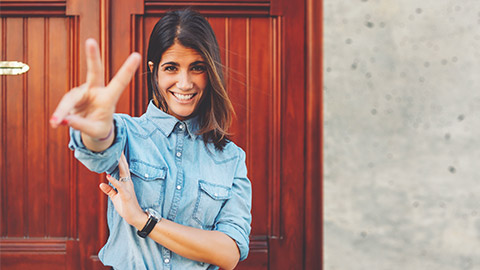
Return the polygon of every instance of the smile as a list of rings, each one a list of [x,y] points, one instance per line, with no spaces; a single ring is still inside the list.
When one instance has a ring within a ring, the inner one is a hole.
[[[191,94],[183,94],[172,92],[170,91],[171,94],[175,96],[178,100],[182,101],[186,101],[190,100],[195,96],[196,96],[197,93]]]

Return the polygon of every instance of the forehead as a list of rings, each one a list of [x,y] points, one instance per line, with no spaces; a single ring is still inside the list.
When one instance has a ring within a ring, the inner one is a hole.
[[[197,50],[190,48],[184,46],[176,42],[172,45],[172,46],[167,49],[163,54],[160,62],[171,62],[171,61],[180,63],[187,62],[204,61],[203,57],[201,55]]]

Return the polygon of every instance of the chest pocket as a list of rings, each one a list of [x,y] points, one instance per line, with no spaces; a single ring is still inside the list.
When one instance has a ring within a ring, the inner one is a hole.
[[[203,180],[198,181],[199,186],[198,191],[198,195],[194,211],[193,212],[193,219],[198,223],[205,229],[212,229],[215,221],[215,219],[224,203],[227,200],[231,197],[231,188],[226,186],[219,185],[207,182]]]
[[[162,165],[153,165],[140,160],[132,159],[130,162],[130,170],[132,174],[132,180],[134,184],[136,196],[140,205],[143,209],[148,208],[155,208],[159,210],[163,208],[165,185],[165,181],[167,174],[167,167]]]

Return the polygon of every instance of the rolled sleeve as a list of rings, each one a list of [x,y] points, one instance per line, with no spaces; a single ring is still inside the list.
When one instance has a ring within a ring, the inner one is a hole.
[[[81,132],[70,127],[70,138],[69,147],[74,153],[75,158],[79,160],[82,164],[90,170],[99,173],[108,172],[110,174],[117,165],[122,152],[125,147],[126,139],[126,130],[124,122],[119,115],[114,115],[114,120],[115,138],[111,146],[102,152],[94,152],[86,148],[81,139]]]
[[[225,203],[216,219],[215,230],[223,232],[234,240],[235,240],[240,252],[240,261],[246,259],[249,251],[249,237],[251,229],[251,203],[252,193],[251,184],[247,176],[247,170],[245,160],[245,152],[239,148],[240,153],[240,157],[238,162],[232,187],[232,195]]]

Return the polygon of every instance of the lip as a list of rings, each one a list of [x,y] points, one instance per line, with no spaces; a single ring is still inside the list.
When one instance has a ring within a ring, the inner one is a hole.
[[[169,92],[173,97],[177,103],[184,104],[188,104],[193,102],[198,93],[193,93],[185,94],[177,92],[169,91]],[[193,94],[193,97],[187,100],[183,100],[178,98],[173,94],[176,93],[186,95]]]

